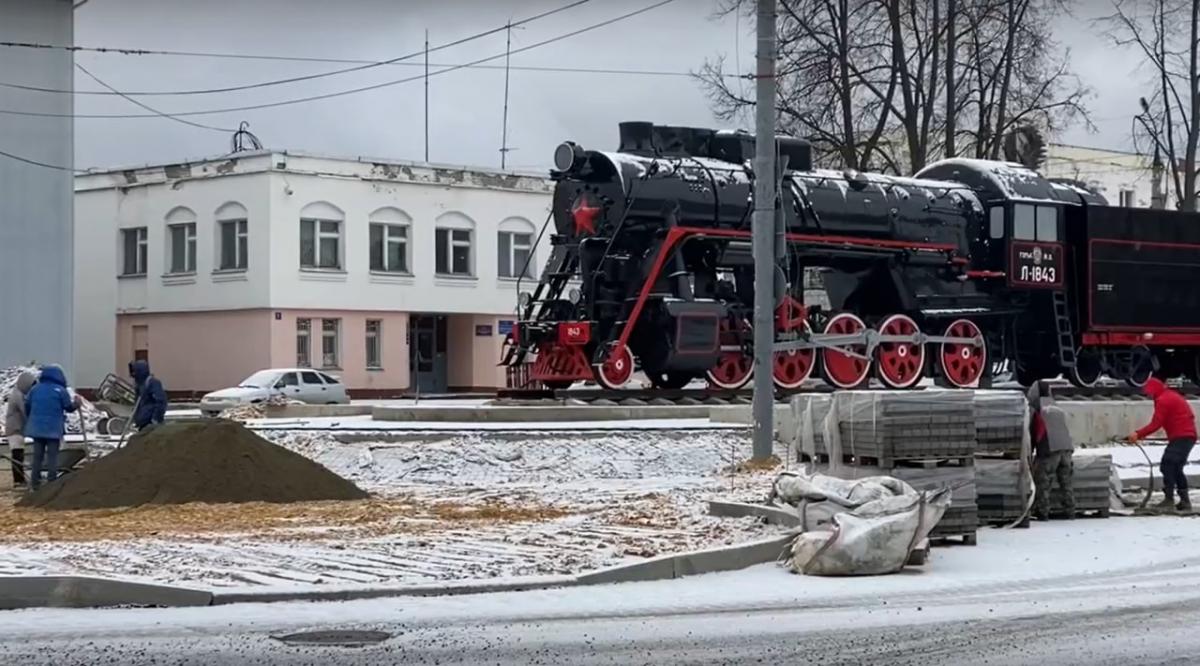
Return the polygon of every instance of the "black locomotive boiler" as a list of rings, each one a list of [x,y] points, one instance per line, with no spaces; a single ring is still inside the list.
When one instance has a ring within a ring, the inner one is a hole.
[[[1157,297],[1171,301],[1168,313],[1153,307],[1122,307],[1131,292],[1200,280],[1200,215],[1108,207],[1102,197],[1071,185],[1052,182],[1017,164],[955,158],[935,163],[911,178],[813,169],[810,146],[802,140],[779,136],[776,146],[783,166],[777,213],[783,250],[777,269],[773,381],[780,390],[795,390],[817,373],[839,389],[864,385],[872,375],[889,388],[908,388],[930,374],[949,387],[985,385],[997,365],[1009,362],[1023,382],[1065,373],[1074,383],[1091,384],[1103,373],[1140,384],[1156,366],[1161,374],[1195,372],[1200,360],[1200,297],[1187,291]],[[524,294],[503,363],[529,368],[529,379],[555,389],[590,379],[607,388],[624,387],[639,365],[655,387],[676,388],[702,376],[715,388],[732,389],[746,385],[754,371],[751,324],[754,286],[751,237],[754,137],[746,133],[622,122],[618,151],[601,153],[566,142],[555,151],[552,252],[535,291]],[[830,308],[805,304],[803,273],[812,267],[822,271]],[[1128,269],[1154,267],[1135,277]]]

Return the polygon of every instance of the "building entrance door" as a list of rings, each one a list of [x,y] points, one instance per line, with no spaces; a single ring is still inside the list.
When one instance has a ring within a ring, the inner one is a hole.
[[[446,336],[447,320],[446,316],[422,315],[414,315],[410,317],[409,332],[409,356],[412,379],[411,383],[420,393],[442,393],[447,391],[447,351]]]

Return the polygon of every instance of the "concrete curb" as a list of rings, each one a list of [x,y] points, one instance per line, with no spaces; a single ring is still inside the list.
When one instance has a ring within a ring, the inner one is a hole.
[[[441,584],[372,587],[324,590],[212,592],[211,605],[222,605],[238,603],[266,603],[296,601],[344,601],[392,597],[404,597],[453,596],[505,592],[530,591],[566,587],[579,584],[576,576],[557,576],[553,577],[531,577],[498,582],[478,581],[464,581]]]
[[[614,566],[574,576],[532,577],[502,581],[463,581],[441,584],[334,589],[241,591],[207,591],[85,577],[0,577],[0,610],[41,607],[93,608],[126,605],[173,607],[307,601],[342,601],[396,597],[450,596],[540,590],[577,586],[673,579],[687,576],[736,570],[776,560],[796,534],[788,533],[752,542],[697,551],[665,555],[642,561]]]
[[[91,577],[63,576],[40,576],[36,577],[0,577],[0,611],[34,607],[89,608],[111,606],[149,606],[172,607],[205,606],[212,604],[213,594],[209,591]]]
[[[718,548],[661,556],[640,562],[609,567],[577,576],[578,583],[582,585],[660,580],[709,573],[736,570],[777,560],[785,545],[795,538],[794,532],[761,540]]]
[[[764,518],[768,524],[780,525],[791,528],[801,527],[802,523],[800,516],[779,507],[746,503],[711,500],[708,504],[708,513],[713,516],[738,518],[751,516]]]

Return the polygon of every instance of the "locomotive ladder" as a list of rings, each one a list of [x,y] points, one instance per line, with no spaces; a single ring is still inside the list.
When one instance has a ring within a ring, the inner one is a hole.
[[[1072,368],[1076,365],[1075,344],[1066,294],[1061,291],[1053,291],[1052,298],[1060,366],[1064,368]]]
[[[572,251],[568,245],[555,245],[550,258],[535,290],[520,315],[520,321],[531,321],[534,317],[534,309],[539,306],[544,309],[548,302],[559,299],[574,271],[578,253]],[[523,343],[509,347],[502,364],[507,365],[516,365],[523,362],[529,350]],[[538,317],[543,313],[539,308]]]

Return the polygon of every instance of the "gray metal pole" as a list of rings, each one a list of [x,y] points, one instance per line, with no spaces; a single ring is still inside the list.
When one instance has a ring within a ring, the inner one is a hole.
[[[772,455],[774,424],[773,420],[774,392],[772,372],[773,364],[775,289],[775,243],[776,157],[775,122],[776,0],[757,0],[756,140],[754,210],[752,223],[755,270],[755,293],[753,330],[755,366],[753,404],[753,459],[762,460]]]

